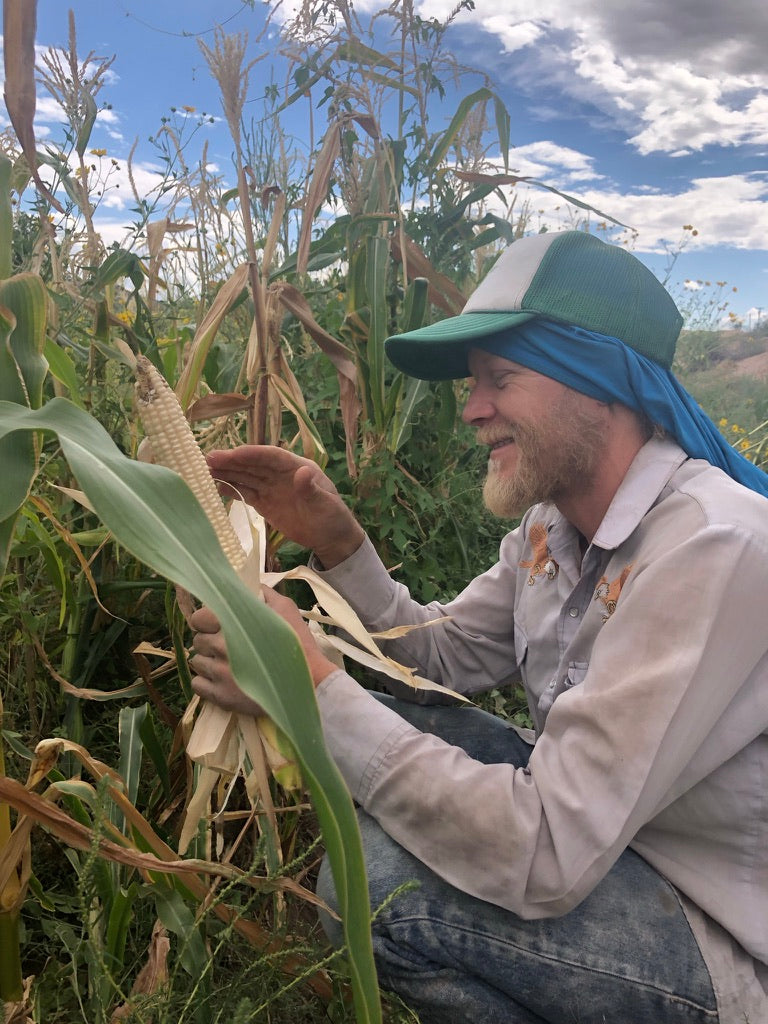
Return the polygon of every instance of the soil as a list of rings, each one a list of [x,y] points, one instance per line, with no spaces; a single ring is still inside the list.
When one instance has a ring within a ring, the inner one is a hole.
[[[740,376],[751,376],[761,378],[768,378],[768,351],[747,357],[732,364],[732,369],[734,373]]]

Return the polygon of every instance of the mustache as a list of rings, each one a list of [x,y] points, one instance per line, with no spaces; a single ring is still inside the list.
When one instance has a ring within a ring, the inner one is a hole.
[[[518,428],[514,423],[492,425],[477,428],[475,437],[478,444],[490,446],[502,440],[514,439]]]

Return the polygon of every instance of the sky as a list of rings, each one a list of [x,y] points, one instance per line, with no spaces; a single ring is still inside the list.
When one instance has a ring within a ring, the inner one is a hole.
[[[768,9],[765,0],[673,0],[508,0],[479,0],[458,14],[445,40],[460,61],[483,69],[512,114],[510,167],[580,198],[634,229],[633,251],[661,278],[666,279],[680,306],[696,314],[717,294],[748,328],[768,312]],[[215,120],[200,130],[208,133],[211,158],[223,170],[229,165],[231,148],[222,118],[218,91],[198,48],[197,37],[211,43],[214,24],[257,37],[266,4],[231,0],[38,0],[38,46],[66,45],[68,8],[75,11],[79,54],[115,55],[98,100],[111,106],[98,115],[90,146],[106,150],[118,179],[134,142],[138,186],[150,186],[158,169],[148,139],[172,106],[209,112]],[[114,240],[132,219],[130,189],[112,190],[98,212],[105,239]],[[572,222],[576,215],[550,194],[537,189],[528,195],[534,215],[531,226]],[[61,137],[55,106],[38,87],[37,133],[39,141]],[[421,17],[445,19],[456,6],[456,0],[413,0]],[[448,124],[456,105],[450,96],[434,114]],[[260,64],[251,88],[262,89],[269,59]],[[359,12],[385,6],[372,0],[357,0]]]

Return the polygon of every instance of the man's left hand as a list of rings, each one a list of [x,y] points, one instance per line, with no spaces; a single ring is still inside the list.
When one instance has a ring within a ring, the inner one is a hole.
[[[194,645],[195,654],[189,661],[195,674],[191,683],[194,693],[226,709],[237,713],[257,716],[263,714],[263,709],[237,686],[231,670],[225,641],[217,618],[210,609],[203,607],[194,612],[190,620],[191,627],[195,630]],[[292,627],[302,646],[315,687],[338,667],[322,654],[298,608],[292,600],[265,587],[263,591],[265,602]]]

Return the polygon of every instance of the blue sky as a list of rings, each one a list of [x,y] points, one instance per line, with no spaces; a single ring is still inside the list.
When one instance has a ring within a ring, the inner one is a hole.
[[[662,278],[668,267],[667,251],[686,239],[669,284],[682,306],[700,304],[718,280],[727,282],[722,294],[748,327],[768,305],[768,79],[764,54],[768,37],[768,7],[763,0],[739,0],[727,5],[709,0],[543,0],[476,0],[474,9],[460,12],[446,40],[460,61],[485,70],[512,113],[510,166],[581,198],[636,230],[633,250]],[[226,174],[231,149],[216,88],[197,46],[196,36],[210,42],[213,24],[257,38],[266,5],[258,0],[253,8],[236,0],[70,0],[39,0],[37,41],[41,47],[67,44],[67,9],[75,11],[79,52],[116,57],[98,101],[112,106],[98,118],[90,146],[106,149],[119,177],[135,139],[137,168],[151,180],[154,154],[147,141],[171,106],[210,112],[218,121],[205,127],[212,159]],[[131,221],[128,190],[114,191],[98,213],[110,241]],[[528,194],[534,218],[552,227],[574,216],[546,192]],[[51,104],[39,88],[37,126],[40,139],[60,133]],[[415,0],[421,16],[445,18],[455,6],[455,0]],[[269,57],[253,71],[252,92],[263,89]],[[432,115],[449,121],[456,103],[449,99]],[[713,282],[710,290],[684,286],[685,280]],[[359,0],[355,8],[362,12],[384,6]],[[267,36],[259,44],[262,53],[272,45]]]

